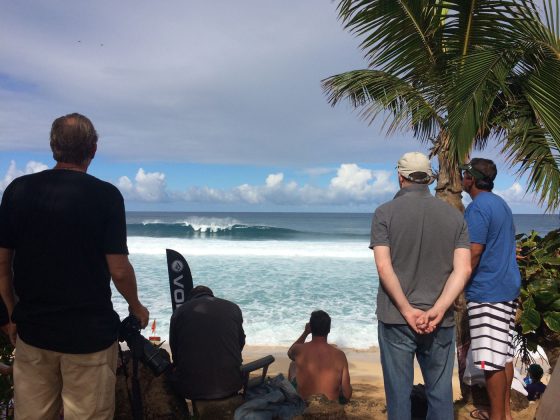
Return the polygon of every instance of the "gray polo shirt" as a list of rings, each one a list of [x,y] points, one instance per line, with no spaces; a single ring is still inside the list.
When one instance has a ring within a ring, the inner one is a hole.
[[[380,245],[389,246],[393,268],[399,280],[405,296],[413,307],[426,310],[433,306],[453,269],[453,256],[456,248],[471,248],[466,224],[462,214],[452,206],[431,195],[427,185],[418,185],[414,184],[401,189],[392,200],[378,207],[372,219],[370,248]],[[390,324],[406,324],[405,320],[390,299],[380,282],[377,299],[377,308],[376,313],[379,321]],[[453,308],[449,309],[441,325],[445,327],[454,325]]]

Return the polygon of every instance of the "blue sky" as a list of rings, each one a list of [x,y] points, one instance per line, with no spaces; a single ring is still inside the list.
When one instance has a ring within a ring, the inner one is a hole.
[[[408,132],[386,137],[380,120],[369,126],[346,104],[330,108],[320,87],[321,79],[347,70],[366,67],[355,38],[343,30],[337,18],[336,3],[325,0],[259,0],[198,2],[181,0],[153,1],[87,2],[41,0],[33,2],[4,2],[0,20],[0,35],[5,41],[0,48],[0,193],[14,177],[53,166],[47,138],[54,117],[77,111],[91,118],[100,136],[97,155],[89,172],[120,187],[129,210],[235,211],[372,211],[378,204],[391,198],[397,189],[394,164],[405,151],[427,151]],[[543,212],[525,192],[525,182],[508,169],[492,146],[487,150],[474,155],[497,159],[499,172],[496,188],[516,213]]]

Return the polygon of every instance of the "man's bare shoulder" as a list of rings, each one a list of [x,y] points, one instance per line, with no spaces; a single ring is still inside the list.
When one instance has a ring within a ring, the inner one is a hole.
[[[338,358],[345,361],[346,363],[347,359],[345,352],[337,347],[333,345],[331,345],[332,348],[334,353],[337,357]]]
[[[347,363],[347,360],[345,352],[337,347],[336,345],[328,343],[326,343],[323,348],[327,350],[327,352],[325,353],[329,354],[329,357],[339,362],[343,363]]]

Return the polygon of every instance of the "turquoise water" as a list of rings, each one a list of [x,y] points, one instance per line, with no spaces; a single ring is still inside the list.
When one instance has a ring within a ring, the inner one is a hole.
[[[368,247],[371,214],[251,213],[145,213],[131,212],[127,214],[130,257],[136,271],[141,299],[157,322],[157,335],[167,338],[171,306],[165,254],[165,248],[174,249],[183,254],[189,263],[195,284],[205,284],[212,288],[216,295],[236,302],[243,311],[247,343],[253,345],[290,345],[300,334],[312,310],[323,309],[331,315],[333,323],[330,340],[340,346],[362,349],[377,345],[375,307],[378,279],[371,251]],[[534,229],[544,232],[560,227],[558,216],[528,215],[515,215],[518,232]],[[114,297],[115,307],[121,317],[127,314],[127,305],[116,291]]]

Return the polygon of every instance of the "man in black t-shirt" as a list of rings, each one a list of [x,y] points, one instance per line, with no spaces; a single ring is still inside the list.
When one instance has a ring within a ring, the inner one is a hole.
[[[86,173],[97,149],[97,134],[90,120],[79,114],[71,114],[54,120],[49,141],[56,164],[53,169],[15,179],[4,191],[0,208],[0,293],[11,316],[10,335],[16,349],[14,370],[15,416],[21,419],[56,419],[63,405],[65,418],[113,419],[114,410],[116,361],[119,318],[112,306],[110,279],[129,304],[130,312],[139,319],[143,328],[147,325],[149,314],[138,298],[135,273],[128,259],[125,215],[123,198],[117,188]]]
[[[171,318],[169,339],[175,368],[172,381],[177,392],[183,397],[196,400],[206,400],[226,398],[237,394],[242,387],[242,377],[240,369],[242,362],[241,353],[245,343],[242,314],[239,306],[229,301],[214,297],[212,290],[205,286],[197,286],[190,293],[187,301],[175,310]]]

